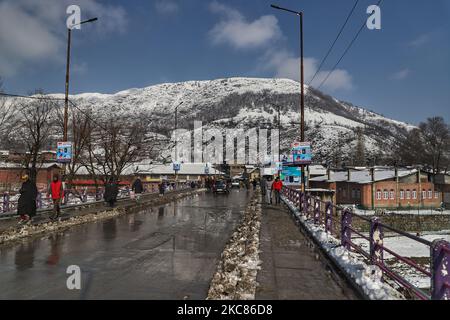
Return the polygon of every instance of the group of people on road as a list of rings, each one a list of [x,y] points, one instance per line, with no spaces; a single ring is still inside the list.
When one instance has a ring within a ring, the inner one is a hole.
[[[281,203],[281,193],[283,186],[283,184],[279,177],[276,178],[274,182],[271,177],[262,177],[260,185],[263,196],[264,197],[265,197],[267,202],[271,204],[273,203],[273,198],[275,198],[275,204],[278,204],[277,205]]]

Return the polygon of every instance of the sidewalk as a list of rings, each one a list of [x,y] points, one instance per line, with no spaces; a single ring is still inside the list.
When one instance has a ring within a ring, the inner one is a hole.
[[[262,264],[257,280],[259,284],[256,294],[256,300],[350,300],[356,298],[349,288],[342,289],[338,284],[329,274],[320,260],[316,260],[315,253],[307,246],[307,241],[291,218],[286,208],[282,204],[278,206],[263,204],[263,213],[260,240],[260,257]]]

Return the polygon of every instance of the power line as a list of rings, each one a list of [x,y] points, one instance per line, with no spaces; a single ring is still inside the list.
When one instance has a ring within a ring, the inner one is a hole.
[[[365,19],[361,27],[346,49],[338,61],[330,71],[325,78],[317,88],[318,89],[320,89],[323,85],[329,78],[334,71],[335,71],[337,67],[343,59],[353,45],[356,41],[363,30],[366,26],[366,21]],[[382,2],[384,0],[379,0],[377,4],[378,7]]]
[[[309,81],[308,86],[311,85],[311,84],[319,73],[328,57],[330,54],[341,35],[346,26],[354,12],[360,0],[357,0],[351,10],[346,19],[339,32],[331,46],[325,56],[322,60],[317,70],[311,80]]]

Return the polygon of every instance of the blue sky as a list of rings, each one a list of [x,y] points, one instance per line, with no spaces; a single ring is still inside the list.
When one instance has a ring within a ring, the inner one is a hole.
[[[310,78],[338,31],[356,0],[270,0],[164,0],[103,1],[99,0],[0,0],[0,74],[3,78],[6,91],[23,94],[41,88],[48,92],[64,92],[66,38],[65,23],[67,6],[73,4],[80,5],[83,19],[99,15],[99,21],[73,32],[71,93],[90,92],[111,93],[134,87],[143,87],[154,84],[190,80],[203,80],[234,76],[298,78],[298,21],[296,17],[270,8],[271,3],[305,11],[305,34],[306,78]],[[431,116],[441,115],[450,122],[450,0],[384,0],[381,7],[382,30],[364,30],[355,44],[323,88],[326,93],[393,118],[415,124]],[[365,19],[367,7],[378,0],[360,0],[356,10],[335,48],[324,66],[325,71],[330,70]],[[317,85],[326,73],[324,71],[313,84]]]

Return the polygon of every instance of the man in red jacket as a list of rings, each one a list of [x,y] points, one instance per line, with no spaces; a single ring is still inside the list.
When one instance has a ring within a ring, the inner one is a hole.
[[[275,181],[272,185],[272,190],[273,190],[275,194],[275,198],[276,204],[280,204],[281,200],[281,198],[280,197],[283,186],[283,184],[279,177],[277,177]]]
[[[50,185],[48,196],[52,196],[53,206],[53,214],[50,218],[51,220],[55,220],[59,218],[60,214],[60,210],[61,202],[64,196],[63,186],[61,181],[59,181],[59,179],[58,175],[54,175],[52,183]]]

